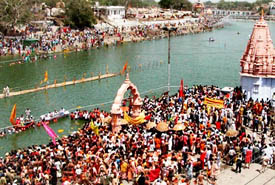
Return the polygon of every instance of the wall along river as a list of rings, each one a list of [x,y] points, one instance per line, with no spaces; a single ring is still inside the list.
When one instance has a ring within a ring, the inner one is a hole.
[[[48,71],[50,85],[56,80],[61,83],[66,78],[68,82],[74,78],[79,79],[86,73],[86,77],[91,76],[91,71],[95,76],[100,72],[104,75],[107,64],[110,73],[115,73],[121,70],[126,60],[131,69],[130,75],[130,79],[137,87],[142,96],[147,95],[158,95],[168,89],[156,89],[167,85],[167,39],[160,40],[146,41],[138,43],[128,43],[118,46],[107,47],[74,53],[57,54],[56,59],[52,58],[45,60],[41,60],[34,63],[18,64],[10,66],[7,60],[13,60],[13,57],[2,57],[0,60],[0,85],[1,91],[7,84],[14,91],[33,88],[38,85],[44,77],[44,71]],[[171,38],[171,86],[180,86],[180,79],[184,79],[184,84],[190,86],[194,84],[211,85],[216,85],[220,87],[229,86],[235,87],[240,85],[239,64],[240,59],[243,53],[255,22],[232,22],[231,25],[219,30],[193,35],[175,37]],[[75,109],[79,106],[84,107],[87,105],[98,104],[94,106],[87,107],[88,110],[98,107],[105,110],[110,111],[111,104],[119,87],[124,80],[126,76],[117,76],[117,77],[70,86],[58,88],[2,99],[0,99],[0,127],[10,126],[9,118],[12,107],[16,102],[17,106],[17,116],[23,114],[26,108],[31,108],[33,117],[37,118],[41,115],[51,111],[58,110],[62,107],[66,109]],[[18,134],[9,135],[0,139],[0,157],[11,150],[24,147],[35,144],[45,144],[49,142],[49,138],[43,128],[41,127],[22,132]],[[49,125],[56,131],[63,128],[65,132],[57,134],[60,136],[66,135],[76,130],[81,127],[83,123],[79,121],[71,121],[69,118],[65,118]],[[275,40],[275,23],[269,23],[272,39]],[[211,37],[215,38],[214,42],[207,41]],[[171,91],[176,92],[179,88],[172,88]],[[101,104],[108,101],[110,103]]]

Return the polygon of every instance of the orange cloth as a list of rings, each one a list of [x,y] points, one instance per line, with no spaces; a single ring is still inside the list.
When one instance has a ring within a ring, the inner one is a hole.
[[[127,172],[128,164],[125,162],[123,162],[121,166],[121,172],[126,173]]]
[[[155,145],[156,149],[160,149],[161,145],[161,140],[159,138],[155,138]]]
[[[16,120],[15,122],[16,114],[16,104],[14,104],[13,108],[10,115],[10,121],[12,125],[16,125]]]

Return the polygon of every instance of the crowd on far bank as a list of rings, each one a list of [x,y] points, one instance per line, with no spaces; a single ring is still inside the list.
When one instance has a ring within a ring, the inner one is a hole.
[[[148,184],[208,184],[215,184],[224,165],[234,166],[235,173],[242,173],[242,168],[249,168],[251,163],[258,163],[262,165],[260,172],[263,173],[267,167],[274,167],[275,149],[274,137],[270,136],[271,131],[274,127],[274,117],[271,111],[271,102],[261,100],[255,101],[246,99],[245,95],[240,88],[236,88],[231,96],[222,94],[218,89],[212,86],[195,86],[184,90],[183,98],[177,94],[170,96],[165,94],[157,98],[144,97],[142,108],[146,116],[150,116],[149,122],[160,124],[167,123],[170,129],[166,131],[161,131],[155,128],[147,128],[147,123],[139,125],[124,125],[119,132],[112,132],[112,126],[104,121],[110,117],[109,113],[95,109],[91,111],[75,111],[73,119],[80,118],[87,120],[83,128],[59,139],[56,145],[52,143],[45,145],[36,145],[22,149],[14,150],[6,154],[4,158],[0,158],[0,184],[56,184],[61,181],[64,185],[77,184],[120,184],[124,182],[141,185]],[[225,107],[221,109],[207,107],[203,102],[206,97],[224,100]],[[179,124],[185,128],[176,132],[173,128]]]
[[[100,27],[87,28],[84,30],[74,30],[67,27],[60,27],[48,26],[43,32],[31,26],[26,27],[21,33],[17,33],[18,37],[2,37],[0,40],[0,56],[11,55],[20,55],[23,59],[17,63],[21,63],[36,60],[40,57],[44,58],[50,53],[76,51],[92,48],[97,48],[105,45],[106,46],[120,44],[124,42],[147,40],[160,38],[168,36],[166,32],[161,29],[165,26],[178,28],[175,34],[179,35],[204,31],[205,27],[201,22],[187,20],[184,22],[180,21],[173,23],[169,23],[153,22],[147,25],[140,25],[142,24],[128,26],[122,25],[118,27],[109,25],[108,27],[104,26]]]

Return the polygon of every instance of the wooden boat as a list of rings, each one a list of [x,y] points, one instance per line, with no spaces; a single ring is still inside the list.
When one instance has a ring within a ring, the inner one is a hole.
[[[40,116],[40,120],[33,120],[25,122],[23,125],[18,124],[18,125],[6,127],[4,128],[0,128],[0,132],[2,132],[6,134],[13,134],[18,132],[16,131],[24,131],[32,127],[36,127],[35,126],[39,127],[43,124],[40,123],[45,120],[45,121],[49,123],[52,122],[57,122],[58,119],[64,118],[69,116],[69,112],[67,111],[63,111],[65,112],[58,112],[53,116],[46,120],[47,119],[43,119],[47,114],[42,115]]]

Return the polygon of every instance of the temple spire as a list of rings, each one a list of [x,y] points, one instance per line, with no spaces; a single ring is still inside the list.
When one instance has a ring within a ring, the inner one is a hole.
[[[241,68],[241,73],[243,74],[257,76],[262,76],[275,75],[275,70],[274,61],[275,53],[268,25],[264,19],[264,12],[262,9],[260,20],[256,22],[253,29],[252,34],[248,42],[246,49],[240,62]]]

